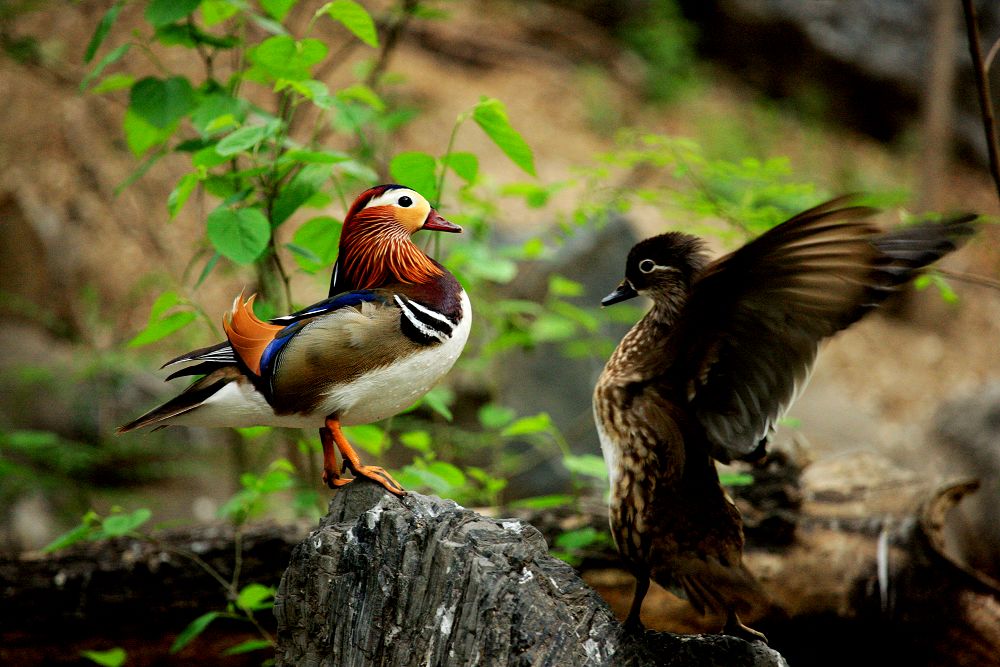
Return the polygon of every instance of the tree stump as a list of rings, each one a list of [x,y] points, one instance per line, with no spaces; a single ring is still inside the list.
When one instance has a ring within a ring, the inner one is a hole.
[[[439,498],[413,494],[400,499],[361,479],[336,493],[320,526],[296,547],[279,587],[274,610],[278,621],[278,665],[394,666],[521,665],[784,665],[781,655],[765,646],[723,636],[682,636],[650,632],[637,639],[626,636],[609,608],[566,564],[548,555],[544,539],[535,528],[519,520],[491,519]]]

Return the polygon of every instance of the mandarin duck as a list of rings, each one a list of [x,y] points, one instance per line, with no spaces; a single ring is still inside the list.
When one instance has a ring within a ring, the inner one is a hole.
[[[625,628],[641,631],[640,609],[651,580],[684,593],[696,611],[720,622],[723,632],[756,640],[765,637],[742,623],[739,616],[769,604],[760,583],[742,562],[743,538],[741,514],[721,486],[714,462],[760,459],[774,426],[806,381],[820,342],[852,324],[925,267],[958,247],[974,231],[973,214],[917,224],[884,233],[867,220],[875,211],[838,198],[797,215],[733,252],[710,263],[699,238],[675,231],[641,241],[630,250],[622,283],[601,301],[606,306],[641,295],[651,298],[653,306],[623,338],[600,375],[593,396],[594,418],[610,480],[610,525],[617,548],[637,582]]]
[[[344,470],[373,480],[399,496],[406,492],[382,467],[363,465],[340,426],[370,423],[392,416],[414,403],[451,369],[468,339],[472,316],[469,297],[453,275],[415,246],[410,236],[421,229],[460,233],[462,228],[442,218],[421,194],[399,185],[382,185],[367,190],[356,199],[345,218],[328,298],[296,312],[264,323],[252,311],[253,296],[244,301],[242,293],[223,319],[226,341],[184,354],[166,363],[163,368],[179,368],[166,379],[194,375],[202,376],[176,397],[118,429],[121,433],[148,426],[184,425],[210,427],[243,427],[257,425],[306,428],[319,427],[323,451],[323,481],[332,489],[353,481],[340,475],[334,449],[340,450]]]

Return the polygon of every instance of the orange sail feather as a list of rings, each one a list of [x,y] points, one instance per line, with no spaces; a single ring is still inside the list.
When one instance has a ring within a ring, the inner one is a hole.
[[[277,334],[285,326],[266,323],[258,318],[253,311],[253,305],[256,295],[252,296],[244,302],[242,291],[234,302],[232,311],[223,316],[223,326],[228,339],[234,350],[250,371],[259,376],[260,372],[260,361],[264,351]]]

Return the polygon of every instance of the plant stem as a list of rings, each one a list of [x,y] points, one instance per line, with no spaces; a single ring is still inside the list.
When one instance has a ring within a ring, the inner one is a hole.
[[[970,52],[979,100],[989,159],[990,172],[1000,199],[1000,157],[998,157],[998,142],[993,110],[989,87],[988,72],[982,55],[977,16],[973,0],[962,0]]]

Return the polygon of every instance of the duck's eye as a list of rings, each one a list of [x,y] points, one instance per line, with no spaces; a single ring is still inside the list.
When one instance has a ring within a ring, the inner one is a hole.
[[[400,207],[408,207],[413,204],[413,200],[408,196],[404,196],[400,197],[397,202]]]
[[[638,266],[641,272],[645,273],[649,273],[653,271],[656,265],[654,261],[649,259],[645,259],[640,262]]]

